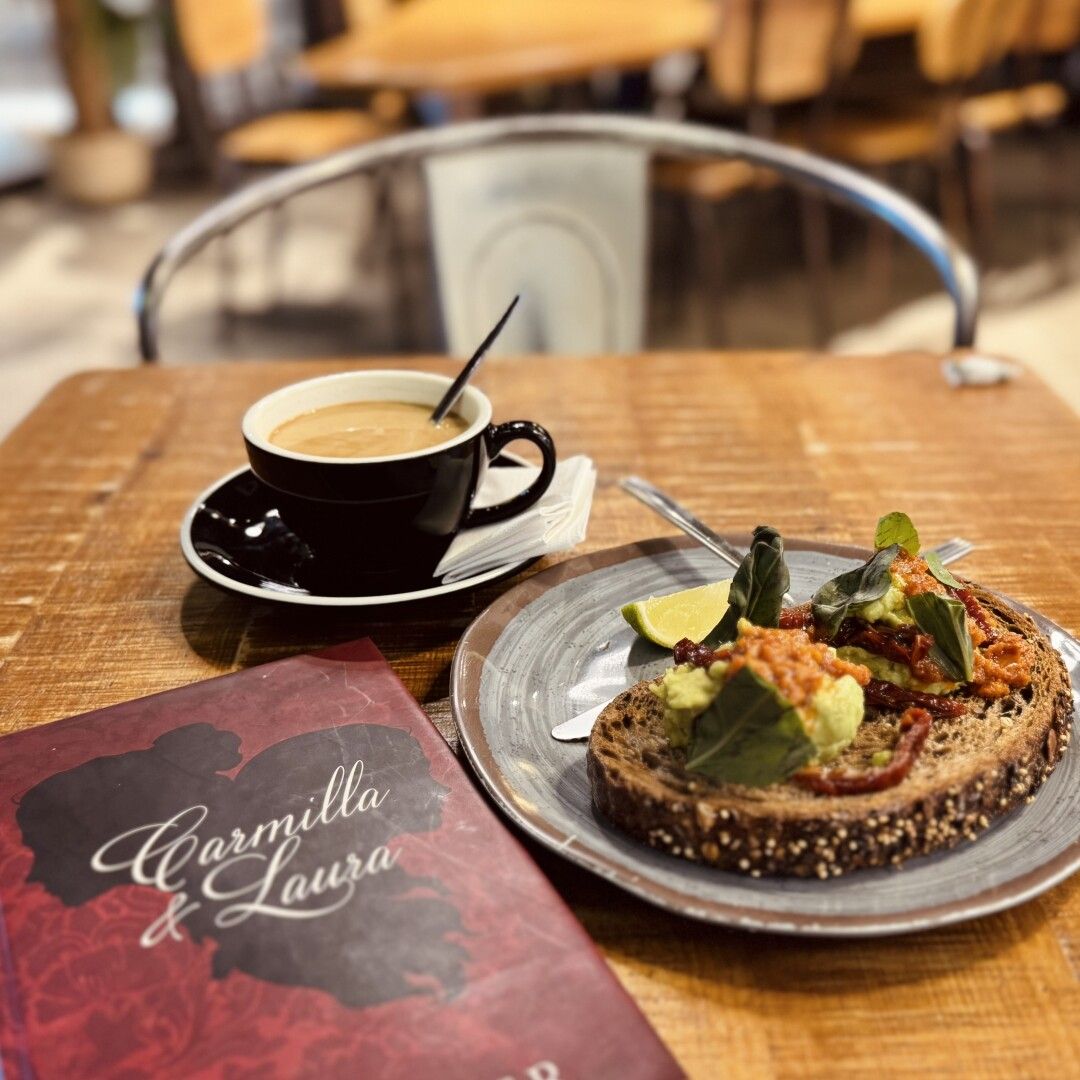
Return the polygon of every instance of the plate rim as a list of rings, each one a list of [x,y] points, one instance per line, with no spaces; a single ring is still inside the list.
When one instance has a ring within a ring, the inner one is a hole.
[[[804,915],[764,911],[749,904],[735,904],[690,896],[636,872],[560,830],[537,811],[527,812],[517,800],[495,761],[481,722],[479,689],[483,662],[511,619],[555,585],[641,557],[652,557],[699,546],[689,537],[661,537],[584,554],[544,570],[506,591],[473,620],[458,643],[451,667],[450,701],[461,744],[477,777],[504,814],[535,841],[641,899],[678,914],[731,927],[802,936],[864,938],[912,933],[985,916],[1022,904],[1054,887],[1080,868],[1080,828],[1069,846],[1039,867],[964,899],[931,905],[888,916]],[[840,557],[865,559],[870,553],[867,548],[803,538],[784,539],[788,550],[809,550]],[[1009,603],[1035,617],[1044,630],[1049,627],[1076,641],[1066,629],[1025,605],[1005,597]],[[725,534],[725,539],[746,546],[749,534]]]
[[[209,496],[243,473],[252,471],[249,465],[244,465],[220,477],[201,492],[188,507],[181,521],[179,535],[181,551],[190,568],[200,577],[231,592],[266,601],[312,607],[358,607],[387,606],[440,597],[473,588],[514,574],[535,560],[527,559],[505,564],[474,576],[451,583],[409,592],[362,596],[324,596],[320,594],[276,591],[236,581],[207,564],[197,552],[191,538],[191,531],[196,515]]]

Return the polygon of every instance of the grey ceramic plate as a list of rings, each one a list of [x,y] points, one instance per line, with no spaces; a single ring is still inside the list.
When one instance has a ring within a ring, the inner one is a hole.
[[[670,654],[637,639],[618,613],[625,601],[699,585],[726,575],[714,556],[687,541],[661,540],[604,551],[558,565],[509,590],[473,623],[460,643],[453,665],[451,699],[464,747],[481,780],[505,813],[529,835],[571,860],[647,900],[686,915],[738,927],[808,935],[866,936],[917,931],[987,914],[1021,903],[1053,886],[1080,867],[1080,740],[1075,740],[1035,801],[997,823],[976,841],[943,854],[916,859],[896,870],[865,870],[834,880],[751,879],[684,862],[629,840],[597,819],[590,808],[584,742],[561,743],[550,737],[550,728],[668,666]],[[858,549],[793,541],[787,544],[794,596],[807,599],[819,584],[868,555]],[[1080,643],[1050,621],[1016,603],[1034,617],[1066,661],[1073,684],[1074,708],[1080,700]]]

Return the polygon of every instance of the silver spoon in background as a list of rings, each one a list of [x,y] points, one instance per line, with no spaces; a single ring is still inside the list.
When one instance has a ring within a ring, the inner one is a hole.
[[[717,534],[677,502],[654,486],[638,477],[627,477],[619,482],[622,487],[671,523],[709,549],[730,565],[737,568],[741,562],[743,555],[736,547]],[[603,702],[554,727],[551,733],[559,742],[588,738],[595,720],[609,702]],[[954,562],[969,553],[975,545],[961,538],[952,538],[933,549],[940,557],[943,564]],[[785,603],[794,604],[793,598],[785,593]]]
[[[430,421],[434,425],[439,425],[453,407],[488,351],[505,326],[520,299],[520,294],[516,294],[507,309],[474,353],[433,410]]]

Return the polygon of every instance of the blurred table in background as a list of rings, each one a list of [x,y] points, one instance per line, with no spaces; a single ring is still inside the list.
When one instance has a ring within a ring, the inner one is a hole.
[[[600,68],[641,68],[664,55],[684,50],[702,50],[712,37],[718,9],[711,0],[411,0],[365,31],[350,32],[305,51],[302,70],[325,88],[388,87],[404,90],[475,94],[506,92],[533,85],[581,78]]]
[[[1080,420],[1030,372],[1000,386],[959,391],[947,387],[936,356],[870,358],[730,352],[582,358],[491,358],[477,377],[500,418],[526,414],[548,425],[563,457],[586,451],[598,462],[599,479],[585,552],[672,531],[617,487],[618,476],[638,472],[671,491],[723,533],[768,520],[788,535],[866,544],[881,512],[907,509],[931,543],[958,532],[977,543],[962,572],[1040,609],[1075,633],[1080,625]],[[225,363],[83,374],[60,385],[0,448],[0,731],[15,730],[370,633],[412,693],[433,713],[448,695],[450,662],[459,634],[507,584],[382,611],[292,607],[225,593],[194,577],[180,554],[176,528],[195,494],[245,460],[239,421],[249,403],[283,384],[332,371],[388,365],[453,373],[452,360],[395,358],[327,363]],[[784,938],[696,923],[652,907],[548,853],[532,850],[687,1073],[695,1077],[977,1077],[981,1080],[1075,1076],[1080,998],[1080,874],[1014,910],[908,937],[839,941]]]
[[[710,0],[422,0],[413,0],[389,13],[368,30],[353,30],[307,50],[300,61],[303,72],[327,90],[385,87],[414,92],[439,92],[475,95],[519,90],[527,86],[578,79],[604,68],[629,69],[646,67],[662,56],[685,50],[702,51],[712,39],[724,5]],[[931,0],[853,0],[851,17],[858,34],[867,38],[913,33]]]

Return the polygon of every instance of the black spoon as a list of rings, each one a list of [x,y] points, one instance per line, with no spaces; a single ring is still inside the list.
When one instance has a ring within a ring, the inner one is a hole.
[[[502,316],[477,349],[434,409],[430,419],[433,424],[439,424],[445,417],[456,403],[468,382],[484,357],[501,332],[520,299],[520,294],[516,294]]]

